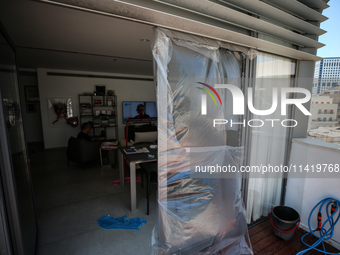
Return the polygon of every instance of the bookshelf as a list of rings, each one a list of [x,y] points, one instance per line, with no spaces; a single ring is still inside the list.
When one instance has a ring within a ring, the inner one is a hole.
[[[80,123],[81,125],[86,122],[93,122],[92,133],[91,137],[95,139],[105,140],[112,139],[118,140],[118,135],[117,110],[117,99],[116,95],[111,96],[105,95],[96,96],[89,94],[79,94],[79,105]]]

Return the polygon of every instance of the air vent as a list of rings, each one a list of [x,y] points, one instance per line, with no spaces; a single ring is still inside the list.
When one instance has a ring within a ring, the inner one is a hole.
[[[128,77],[124,76],[118,76],[100,75],[81,74],[71,73],[52,72],[47,72],[47,75],[52,76],[58,76],[73,77],[92,78],[112,79],[129,80],[149,81],[153,81],[153,79],[149,78]]]

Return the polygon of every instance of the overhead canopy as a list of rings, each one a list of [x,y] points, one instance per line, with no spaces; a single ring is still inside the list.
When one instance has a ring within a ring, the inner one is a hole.
[[[231,7],[206,0],[185,1],[169,0],[157,2],[145,0],[131,0],[117,1],[105,0],[99,1],[71,0],[41,0],[43,1],[62,5],[121,18],[127,19],[174,30],[202,36],[251,48],[299,60],[321,60],[321,58],[307,52],[316,52],[316,49],[324,45],[318,42],[316,38],[325,32],[308,20],[304,20],[286,11],[281,10],[261,1],[236,1]],[[300,10],[306,10],[306,17],[311,14],[311,9],[308,5],[304,5]],[[256,38],[251,32],[262,34],[270,37]],[[261,10],[261,14],[257,13],[257,17],[248,16],[248,12],[257,12]],[[279,41],[291,43],[292,47],[283,46]],[[243,2],[251,3],[245,8]],[[325,18],[319,17],[320,22]],[[276,41],[268,38],[276,38]]]

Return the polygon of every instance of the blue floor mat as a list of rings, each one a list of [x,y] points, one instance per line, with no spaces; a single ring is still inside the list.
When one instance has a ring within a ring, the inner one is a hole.
[[[130,230],[134,230],[138,231],[140,227],[141,226],[147,223],[145,219],[141,218],[137,218],[137,217],[127,220],[125,219],[129,216],[126,215],[122,217],[118,218],[112,216],[106,215],[104,215],[104,216],[98,219],[98,224],[101,228],[106,229],[115,229]]]

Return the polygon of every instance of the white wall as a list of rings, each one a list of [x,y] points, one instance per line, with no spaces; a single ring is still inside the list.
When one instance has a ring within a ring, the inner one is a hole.
[[[25,98],[25,93],[24,86],[34,86],[38,87],[37,73],[35,71],[29,72],[24,72],[20,71],[19,74],[19,88],[20,98],[22,109],[22,115],[24,127],[25,137],[27,143],[32,142],[42,142],[43,140],[42,122],[41,118],[40,103],[35,101],[36,112],[32,113],[27,113],[27,106]]]
[[[45,148],[66,147],[68,139],[72,136],[76,137],[80,130],[80,126],[74,128],[68,125],[56,127],[51,127],[49,121],[47,98],[54,97],[72,97],[74,116],[79,116],[79,112],[78,95],[85,93],[93,93],[95,84],[106,85],[106,90],[115,90],[117,97],[117,105],[118,133],[119,137],[124,137],[124,126],[122,123],[122,101],[155,101],[155,89],[153,81],[137,80],[132,80],[124,79],[123,77],[145,78],[150,79],[154,77],[146,76],[140,76],[116,74],[99,73],[95,73],[76,71],[57,70],[45,69],[38,69],[38,78],[41,110]],[[101,78],[93,77],[60,76],[50,75],[46,72],[54,72],[70,74],[78,74],[122,77],[122,79]]]
[[[340,200],[340,172],[339,174],[339,178],[335,178],[331,179],[327,178],[288,178],[286,193],[285,205],[293,208],[300,213],[302,227],[308,228],[308,218],[311,211],[316,204],[323,199],[328,197],[332,197]],[[323,142],[313,139],[306,138],[304,139],[293,139],[292,147],[290,157],[290,164],[306,166],[308,164],[309,166],[323,163],[332,164],[340,164],[340,145]],[[334,241],[340,243],[340,224],[337,224],[333,238]],[[313,230],[317,227],[316,215],[311,218]],[[323,221],[326,217],[325,213],[323,215]]]

